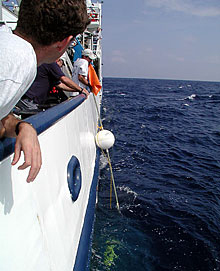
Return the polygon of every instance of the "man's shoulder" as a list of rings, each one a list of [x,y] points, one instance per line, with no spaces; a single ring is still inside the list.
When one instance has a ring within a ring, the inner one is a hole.
[[[57,68],[57,64],[54,62],[52,63],[44,63],[40,65],[40,69],[44,69],[51,70]]]
[[[39,70],[44,71],[49,71],[47,72],[54,71],[60,70],[59,66],[54,62],[52,63],[44,63],[39,66]]]
[[[31,44],[16,35],[9,32],[0,31],[0,64],[2,68],[0,76],[2,78],[12,78],[14,82],[22,82],[23,80],[27,80],[30,74],[34,73],[34,77],[36,73],[37,61],[35,52]]]
[[[0,32],[3,33],[7,33],[12,34],[12,32],[11,28],[4,24],[1,26],[0,27]]]
[[[0,41],[1,61],[5,59],[6,60],[10,59],[12,61],[18,65],[23,64],[24,62],[28,63],[34,61],[32,62],[36,62],[36,55],[34,50],[31,44],[25,40],[9,31],[3,31],[1,28],[0,33]]]
[[[48,76],[59,77],[65,76],[65,75],[62,71],[58,64],[55,62],[51,63],[48,63],[50,64],[45,63],[41,65],[38,69],[41,74],[47,74]]]
[[[33,51],[33,47],[32,46],[29,42],[15,34],[11,31],[11,29],[4,25],[0,27],[0,35],[1,39],[0,39],[2,47],[4,45],[6,48],[12,46],[13,46],[14,50],[25,48],[26,50],[30,49],[29,50]],[[7,44],[4,43],[7,42]]]

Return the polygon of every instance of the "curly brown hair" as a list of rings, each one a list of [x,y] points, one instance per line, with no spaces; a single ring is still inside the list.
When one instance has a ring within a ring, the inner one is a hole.
[[[17,24],[17,30],[25,36],[31,39],[41,45],[49,45],[55,42],[60,41],[71,35],[75,36],[83,32],[89,23],[90,22],[88,18],[86,5],[84,0],[22,0],[20,8],[18,21]]]

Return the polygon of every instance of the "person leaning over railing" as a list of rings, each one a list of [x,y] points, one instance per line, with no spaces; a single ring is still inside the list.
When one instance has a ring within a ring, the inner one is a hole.
[[[63,62],[62,58],[57,60],[58,61],[48,64],[44,63],[38,67],[37,71],[37,75],[33,83],[26,93],[22,96],[21,100],[17,103],[16,107],[17,107],[24,111],[35,110],[39,111],[39,108],[43,107],[43,106],[47,100],[48,94],[52,91],[53,87],[70,92],[78,92],[83,94],[87,97],[90,93],[84,88],[82,88],[75,83],[69,78],[65,76],[61,69]]]
[[[0,98],[0,137],[16,137],[15,150],[12,165],[14,165],[20,160],[21,151],[24,151],[24,162],[18,169],[24,169],[30,166],[27,182],[33,181],[36,177],[40,169],[42,161],[40,147],[35,129],[29,124],[21,121],[17,119],[10,113],[14,106],[28,89],[36,76],[36,68],[43,63],[52,63],[63,54],[74,37],[78,34],[83,32],[89,23],[86,6],[84,0],[43,0],[39,1],[31,0],[22,0],[16,29],[13,34],[5,25],[0,28],[0,89],[1,93]]]

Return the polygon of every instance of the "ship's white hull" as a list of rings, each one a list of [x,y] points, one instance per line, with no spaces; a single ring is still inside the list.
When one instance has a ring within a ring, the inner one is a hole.
[[[6,158],[0,162],[0,223],[1,227],[0,236],[1,251],[0,256],[0,270],[3,271],[50,271],[72,271],[74,267],[81,235],[90,194],[90,190],[93,178],[96,159],[96,147],[94,137],[97,130],[98,115],[95,107],[92,93],[89,98],[69,113],[63,117],[39,135],[39,141],[41,146],[43,162],[41,170],[35,181],[29,184],[25,181],[29,170],[21,171],[17,169],[18,165],[12,167],[11,162],[13,154]],[[77,200],[73,202],[69,189],[67,179],[67,172],[68,164],[72,156],[77,157],[80,163],[82,178],[82,186]],[[42,117],[48,112],[40,113]]]

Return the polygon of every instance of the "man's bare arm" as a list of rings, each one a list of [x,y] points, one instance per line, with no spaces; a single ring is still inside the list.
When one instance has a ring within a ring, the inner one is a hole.
[[[2,124],[5,130],[4,136],[9,137],[16,137],[15,128],[18,122],[19,122],[21,121],[14,116],[15,115],[10,114],[8,115],[4,118],[1,121]]]
[[[65,85],[73,90],[81,92],[79,91],[81,91],[81,87],[77,85],[74,81],[69,78],[65,76],[62,76],[60,79],[61,82],[65,84]]]
[[[4,137],[5,133],[5,129],[1,121],[0,122],[0,139]]]
[[[90,85],[88,81],[85,76],[84,76],[80,74],[78,76],[79,81],[83,83],[85,85],[89,87],[90,87]]]
[[[76,90],[67,86],[67,85],[61,82],[61,84],[60,82],[57,86],[56,84],[56,88],[69,92],[77,92],[81,91],[81,87],[80,90]]]
[[[71,92],[75,91],[76,92],[81,92],[86,95],[86,99],[88,97],[89,93],[84,87],[82,91],[82,88],[73,81],[67,77],[65,76],[63,76],[60,78],[61,82],[58,86],[59,89],[59,87],[66,91]]]

